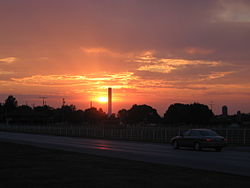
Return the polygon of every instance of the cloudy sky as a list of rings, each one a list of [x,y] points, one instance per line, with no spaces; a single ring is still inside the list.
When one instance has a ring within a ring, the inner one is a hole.
[[[41,96],[46,96],[48,105],[59,107],[64,97],[68,104],[74,103],[78,108],[86,109],[92,99],[95,107],[102,107],[106,112],[106,104],[100,103],[97,98],[106,95],[107,88],[112,86],[114,94],[114,109],[128,108],[133,104],[149,104],[163,114],[170,104],[178,102],[185,103],[199,102],[209,105],[213,102],[213,111],[218,115],[222,105],[228,105],[231,114],[239,110],[250,113],[250,1],[238,0],[134,0],[0,0],[0,102],[3,102],[6,97],[11,94],[17,98],[20,104],[41,105]]]

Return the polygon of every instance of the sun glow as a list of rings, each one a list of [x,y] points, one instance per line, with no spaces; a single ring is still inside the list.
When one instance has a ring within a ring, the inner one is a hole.
[[[105,103],[109,101],[108,100],[107,97],[106,97],[100,96],[102,97],[98,97],[97,100],[97,101],[101,103]]]

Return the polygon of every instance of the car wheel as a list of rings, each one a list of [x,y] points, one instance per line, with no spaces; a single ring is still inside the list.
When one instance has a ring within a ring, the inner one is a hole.
[[[176,140],[174,141],[173,142],[173,148],[175,149],[179,149],[179,144]]]
[[[217,147],[214,149],[218,152],[220,152],[222,149],[222,147]]]
[[[200,151],[202,149],[200,143],[199,142],[195,142],[194,145],[194,150],[196,151]]]

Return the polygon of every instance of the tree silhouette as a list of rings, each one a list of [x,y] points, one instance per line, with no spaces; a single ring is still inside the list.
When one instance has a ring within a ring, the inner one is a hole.
[[[22,105],[17,107],[18,111],[18,113],[22,114],[31,113],[33,109],[29,106],[27,105]]]
[[[81,124],[84,120],[84,112],[81,110],[76,110],[76,108],[75,106],[71,104],[72,105],[64,105],[60,108],[56,110],[55,120],[56,118],[58,122],[59,121],[64,122],[72,124]]]
[[[6,111],[7,112],[11,112],[17,109],[18,103],[15,97],[11,95],[9,96],[8,97],[5,101],[4,106],[4,107]]]
[[[89,108],[84,111],[84,119],[88,122],[93,125],[94,124],[98,123],[102,120],[106,118],[106,115],[101,108],[98,111],[97,108],[93,107],[91,108]]]
[[[109,126],[118,126],[120,122],[122,126],[127,125],[138,125],[147,126],[153,123],[153,124],[161,122],[161,118],[157,112],[157,110],[145,104],[143,105],[133,105],[129,110],[123,109],[118,111],[117,117],[113,113],[111,117],[107,117],[106,113],[101,109],[93,108],[89,108],[85,110],[77,110],[74,105],[64,105],[60,108],[55,109],[47,105],[39,106],[32,108],[28,105],[24,105],[18,106],[18,102],[14,96],[10,95],[2,105],[0,102],[0,122],[13,123],[45,124],[69,125],[73,124],[86,125],[94,125],[98,126],[100,125],[108,127]],[[216,118],[212,112],[206,105],[197,103],[189,104],[183,104],[177,103],[169,106],[164,115],[164,120],[166,123],[177,124],[181,123],[190,124],[207,124],[211,122],[211,118],[216,123]],[[245,121],[249,120],[250,114],[246,115],[242,114],[240,119]],[[235,115],[233,121],[239,121]]]
[[[129,123],[130,124],[137,124],[142,123],[146,125],[146,124],[151,123],[156,123],[160,122],[161,118],[157,112],[158,111],[150,106],[143,104],[145,105],[136,105],[136,104],[132,106],[132,108],[127,111],[127,115],[125,111],[121,111],[120,113],[124,113],[123,116],[125,118],[125,122]]]
[[[177,104],[172,104],[165,113],[164,115],[164,119],[169,123],[184,123],[188,121],[189,117],[188,118],[189,112],[188,105],[184,104],[176,103]]]
[[[128,118],[128,111],[126,109],[122,109],[118,111],[117,115],[121,123],[126,124],[127,124]]]
[[[214,116],[214,115],[211,110],[209,110],[208,106],[203,104],[196,103],[190,104],[183,104],[177,103],[170,105],[170,106],[167,110],[164,115],[164,120],[168,123],[177,123],[196,124],[208,124],[210,121]]]

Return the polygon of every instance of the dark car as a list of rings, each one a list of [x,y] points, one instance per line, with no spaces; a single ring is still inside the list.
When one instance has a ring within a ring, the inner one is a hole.
[[[225,146],[227,141],[226,140],[225,138],[219,135],[215,132],[209,129],[191,129],[184,132],[184,133],[179,136],[176,136],[171,139],[171,142],[174,148],[177,149],[180,147],[192,147],[197,151],[201,150],[203,148],[213,148],[217,151],[221,151],[224,146]]]

